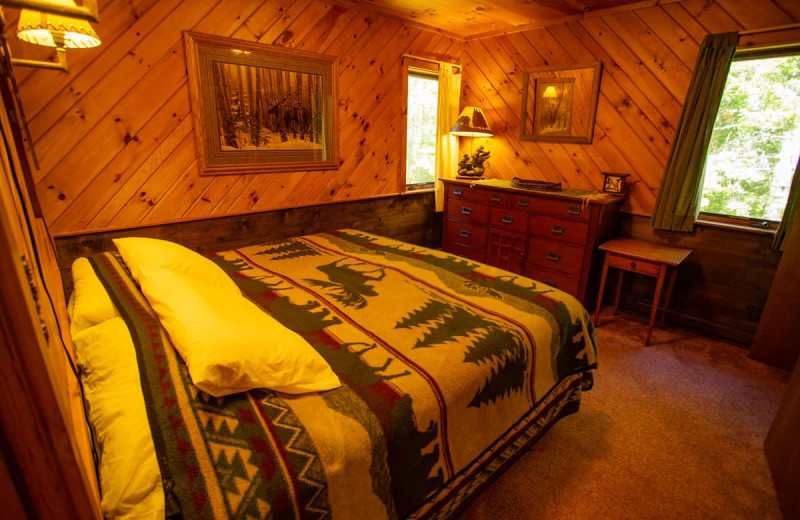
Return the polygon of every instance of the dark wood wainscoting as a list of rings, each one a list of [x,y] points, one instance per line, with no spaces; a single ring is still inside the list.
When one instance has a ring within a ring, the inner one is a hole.
[[[772,234],[721,228],[698,224],[694,233],[686,233],[655,231],[650,227],[650,218],[625,214],[619,217],[618,236],[630,237],[694,250],[680,267],[668,315],[668,323],[673,325],[744,346],[750,345],[766,301],[781,255],[771,248]],[[655,278],[626,273],[621,302],[621,307],[636,314],[649,315],[653,298]],[[614,290],[606,288],[604,302],[609,305],[612,301]],[[616,284],[617,276],[609,276],[609,284]]]
[[[202,253],[220,251],[289,237],[347,228],[351,228],[374,233],[423,246],[437,248],[441,246],[442,226],[441,213],[434,213],[434,192],[415,192],[406,194],[349,202],[293,208],[288,209],[119,230],[112,230],[65,236],[56,236],[55,240],[59,266],[64,282],[65,294],[70,294],[72,289],[71,264],[76,258],[114,249],[112,239],[127,236],[139,236],[171,240]]]

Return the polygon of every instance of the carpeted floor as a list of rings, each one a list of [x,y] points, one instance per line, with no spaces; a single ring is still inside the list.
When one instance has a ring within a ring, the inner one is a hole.
[[[580,412],[561,420],[527,453],[488,488],[460,515],[459,520],[568,519],[782,519],[763,450],[763,442],[790,373],[748,359],[746,350],[675,329],[654,329],[652,345],[643,347],[645,325],[640,319],[621,314],[615,317],[607,313],[601,316],[598,332],[599,362],[594,388],[583,396]]]

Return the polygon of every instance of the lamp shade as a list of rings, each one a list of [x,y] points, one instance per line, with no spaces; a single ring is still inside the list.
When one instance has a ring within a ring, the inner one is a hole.
[[[98,46],[101,42],[95,31],[87,21],[57,14],[46,13],[27,9],[23,9],[20,13],[17,34],[18,39],[31,43],[50,47],[65,48],[89,48]],[[68,0],[56,0],[56,2],[66,5],[75,5]]]
[[[464,108],[449,133],[453,135],[475,137],[492,137],[491,131],[480,107],[473,106],[469,106]]]

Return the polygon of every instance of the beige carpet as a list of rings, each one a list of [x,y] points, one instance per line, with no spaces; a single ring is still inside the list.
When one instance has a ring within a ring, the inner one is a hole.
[[[652,346],[643,347],[645,326],[640,320],[623,315],[602,314],[598,330],[599,367],[595,374],[595,387],[583,396],[581,411],[560,421],[527,453],[488,488],[463,513],[459,520],[570,519],[782,519],[763,451],[763,442],[790,373],[748,359],[746,350],[674,329],[654,330]]]

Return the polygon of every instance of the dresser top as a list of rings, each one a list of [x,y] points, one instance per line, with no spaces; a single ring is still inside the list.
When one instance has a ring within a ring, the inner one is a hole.
[[[522,194],[541,196],[557,199],[579,199],[586,202],[601,204],[611,204],[621,202],[625,197],[620,195],[596,191],[584,190],[573,188],[564,188],[558,191],[550,191],[526,189],[512,186],[511,180],[497,179],[463,180],[441,179],[446,183],[462,185],[469,188],[476,187],[485,187]]]

